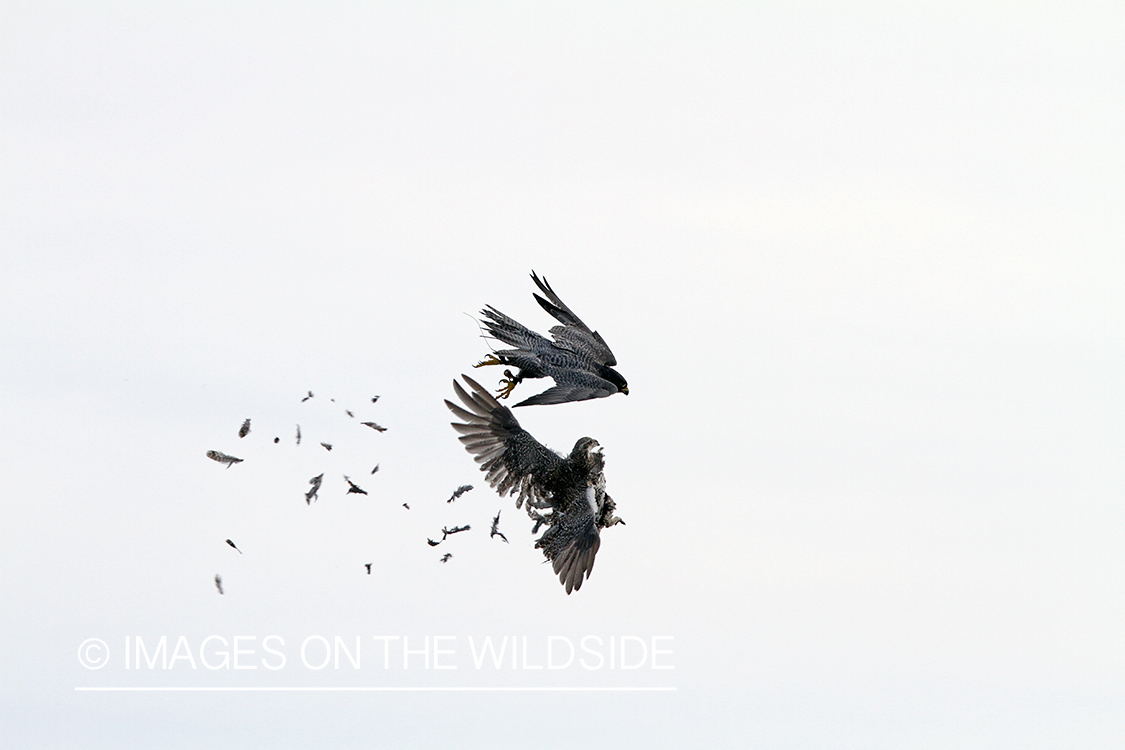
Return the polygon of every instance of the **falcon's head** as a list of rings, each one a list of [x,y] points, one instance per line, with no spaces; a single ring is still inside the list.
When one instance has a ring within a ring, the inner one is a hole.
[[[613,368],[606,365],[601,365],[598,369],[598,375],[611,383],[617,387],[618,391],[627,395],[629,394],[628,384],[622,375]]]

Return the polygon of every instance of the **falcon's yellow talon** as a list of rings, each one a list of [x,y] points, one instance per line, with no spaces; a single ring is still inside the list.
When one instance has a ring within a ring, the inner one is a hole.
[[[490,354],[484,360],[472,366],[475,368],[478,368],[483,366],[503,364],[503,362],[495,356]]]

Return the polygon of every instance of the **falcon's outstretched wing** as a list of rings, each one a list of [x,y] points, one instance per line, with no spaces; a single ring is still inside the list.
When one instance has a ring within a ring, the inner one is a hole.
[[[596,331],[592,331],[555,293],[545,278],[541,280],[533,270],[531,277],[540,290],[546,295],[547,300],[535,293],[533,296],[543,309],[564,325],[552,327],[550,331],[558,344],[565,348],[578,349],[596,363],[611,366],[617,365],[615,357],[605,341]]]
[[[569,402],[586,400],[608,396],[618,392],[618,388],[610,382],[591,374],[575,371],[561,373],[556,379],[573,382],[561,382],[544,391],[516,404],[515,406],[560,404]]]
[[[517,508],[527,499],[530,508],[548,507],[551,503],[553,492],[550,488],[556,481],[565,460],[541,444],[518,424],[510,409],[501,405],[488,391],[468,376],[462,375],[472,392],[468,392],[455,380],[453,384],[455,392],[466,408],[462,408],[445,399],[446,406],[465,423],[451,423],[454,429],[461,434],[460,440],[486,473],[486,479],[501,495],[518,493]]]

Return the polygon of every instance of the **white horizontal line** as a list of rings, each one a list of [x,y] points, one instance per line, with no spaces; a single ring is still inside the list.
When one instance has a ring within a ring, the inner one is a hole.
[[[314,686],[298,687],[110,687],[75,687],[75,691],[126,692],[144,692],[149,691],[172,692],[312,692],[324,691],[341,692],[532,692],[564,691],[569,692],[640,692],[677,691],[676,687],[429,687],[320,687]]]

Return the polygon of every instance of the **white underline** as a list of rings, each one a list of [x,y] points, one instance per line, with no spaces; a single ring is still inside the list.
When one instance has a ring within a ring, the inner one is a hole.
[[[638,692],[677,691],[676,687],[428,687],[318,687],[314,686],[298,687],[184,687],[74,687],[75,691],[128,692],[144,692],[148,691],[171,692],[317,692],[321,691],[342,692],[542,692],[554,691],[577,692]]]

